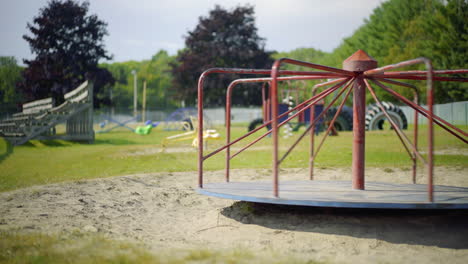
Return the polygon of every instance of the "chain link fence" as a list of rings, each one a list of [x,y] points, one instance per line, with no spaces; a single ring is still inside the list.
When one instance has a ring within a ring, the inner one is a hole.
[[[133,111],[131,110],[113,109],[103,109],[95,111],[95,123],[99,123],[103,122],[107,119],[111,118],[120,122],[123,122],[134,119],[128,123],[140,123],[149,120],[153,122],[164,122],[177,111],[180,111],[180,109],[156,109],[146,110],[144,114],[140,111],[138,113],[138,118],[134,118]],[[434,105],[434,113],[448,122],[454,125],[468,125],[468,101]],[[260,107],[236,107],[232,109],[232,123],[248,123],[257,118],[262,118],[262,111]],[[204,110],[204,114],[213,125],[222,125],[225,121],[225,108],[209,108]],[[406,117],[409,124],[414,124],[414,110],[408,106],[400,106]],[[197,114],[195,108],[183,108],[188,109],[182,119],[173,121],[180,121],[191,116],[196,118]],[[418,115],[420,124],[427,124],[427,120],[423,115]],[[423,107],[427,109],[424,105]]]
[[[178,109],[155,109],[147,110],[143,113],[140,109],[135,117],[133,110],[123,109],[96,109],[95,111],[94,122],[100,124],[107,122],[115,121],[128,124],[143,123],[149,120],[154,123],[160,122],[183,121],[192,117],[197,118],[197,112],[196,108],[180,108]],[[260,107],[250,108],[236,108],[232,108],[232,123],[248,123],[255,119],[262,117],[262,111]],[[209,108],[204,110],[205,117],[212,125],[222,125],[225,121],[225,108]]]

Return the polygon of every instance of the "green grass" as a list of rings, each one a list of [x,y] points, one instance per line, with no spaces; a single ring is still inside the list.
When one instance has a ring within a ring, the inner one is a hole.
[[[264,256],[256,254],[246,249],[233,249],[224,251],[207,249],[177,250],[160,251],[157,255],[150,253],[144,246],[125,242],[109,240],[100,235],[95,234],[79,233],[56,235],[47,235],[36,233],[20,233],[13,231],[0,231],[0,263],[9,263],[14,264],[18,263],[45,264],[65,263],[96,264],[117,263],[121,264],[132,263],[146,264],[153,263],[179,264],[186,263],[299,263],[318,263],[313,261],[299,260],[290,256],[282,256],[272,253],[272,256]]]
[[[0,140],[0,191],[4,191],[31,186],[74,180],[89,179],[140,173],[186,171],[197,171],[197,156],[196,151],[180,153],[166,152],[162,153],[155,150],[162,150],[161,142],[167,136],[182,133],[178,131],[155,130],[149,135],[143,136],[131,133],[128,129],[101,134],[96,134],[96,140],[94,144],[83,144],[57,140],[53,141],[31,141],[24,145],[15,147],[9,146],[4,140]],[[411,161],[393,131],[378,131],[366,133],[366,165],[373,167],[411,167]],[[352,151],[352,132],[342,132],[337,136],[329,136],[316,160],[316,167],[346,167],[351,166]],[[271,138],[267,137],[256,145],[257,149],[249,150],[232,159],[232,168],[271,168]],[[306,139],[299,144],[294,152],[280,165],[284,168],[307,167],[309,145]],[[468,151],[467,145],[444,131],[436,129],[436,149],[456,149],[464,151]],[[437,155],[435,165],[456,166],[468,167],[468,162],[465,155]],[[207,160],[204,167],[207,170],[218,170],[224,168],[225,160],[224,154],[220,153]],[[291,144],[301,131],[290,138],[286,139],[280,138],[281,154]],[[222,133],[222,140],[210,141],[207,152],[224,143],[224,130],[221,126],[218,130]],[[426,132],[423,127],[420,131],[419,147],[423,150],[427,143]],[[246,132],[246,127],[233,127],[233,140]],[[179,147],[190,148],[190,141],[172,142],[169,147]],[[324,135],[322,132],[316,139],[316,147]],[[249,141],[239,143],[236,148],[243,146]],[[405,132],[411,137],[411,130]],[[147,153],[142,156],[137,153]]]
[[[149,135],[143,136],[122,130],[103,134],[97,134],[95,144],[83,144],[64,141],[32,141],[22,146],[12,147],[0,139],[0,192],[36,185],[76,180],[97,178],[139,173],[182,171],[196,171],[197,155],[195,151],[186,153],[156,152],[151,150],[162,148],[161,143],[164,138],[182,132],[155,130]],[[173,251],[154,255],[139,245],[109,240],[99,235],[75,233],[64,235],[50,235],[9,231],[0,231],[0,263],[287,263],[315,263],[310,261],[296,260],[290,256],[259,256],[246,249],[237,249],[225,251],[218,251],[207,249]],[[411,167],[411,162],[393,131],[367,132],[366,145],[366,165],[385,168],[384,172],[391,173],[395,167],[406,168]],[[329,137],[316,160],[316,167],[347,167],[351,165],[352,150],[352,132],[342,132],[336,137]],[[271,138],[266,138],[256,145],[257,149],[246,151],[232,160],[232,168],[271,168]],[[443,131],[436,129],[436,149],[449,149],[464,152],[468,151],[467,145]],[[298,146],[296,151],[286,159],[282,167],[307,167],[309,143],[303,141]],[[468,160],[465,155],[437,155],[436,166],[459,166],[464,168],[468,166]],[[204,167],[208,170],[216,170],[224,168],[224,156],[222,153],[207,160]],[[281,153],[298,136],[296,132],[294,138],[280,139]],[[427,145],[426,130],[421,129],[419,145],[422,150]],[[234,127],[232,138],[236,138],[245,133],[247,127]],[[170,147],[190,147],[189,141],[171,143]],[[210,150],[222,144],[223,140],[209,142]],[[316,139],[316,146],[324,136],[322,132]],[[135,155],[144,151],[146,155]],[[406,134],[412,135],[409,129]]]

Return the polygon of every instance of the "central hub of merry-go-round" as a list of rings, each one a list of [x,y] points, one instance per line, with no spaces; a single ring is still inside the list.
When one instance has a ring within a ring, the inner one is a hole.
[[[430,60],[423,58],[414,59],[378,68],[378,63],[364,51],[359,50],[343,62],[343,69],[339,69],[286,58],[275,61],[271,70],[261,69],[215,68],[207,70],[200,76],[198,86],[198,192],[202,194],[229,199],[253,202],[308,206],[358,208],[431,209],[468,209],[468,187],[433,185],[434,158],[433,149],[434,136],[433,127],[434,123],[467,144],[468,133],[456,127],[433,113],[433,81],[467,82],[468,78],[453,75],[468,74],[468,69],[454,70],[433,70]],[[365,129],[366,95],[368,91],[402,143],[413,163],[412,184],[403,184],[365,181]],[[337,119],[352,92],[353,109],[352,178],[348,181],[334,181],[314,180],[314,162],[324,141],[332,130]],[[226,144],[205,155],[204,151],[203,108],[203,86],[205,78],[210,75],[228,73],[243,75],[270,75],[268,77],[237,79],[231,82],[226,91]],[[231,104],[232,90],[241,83],[269,83],[268,97],[263,85],[263,100],[264,120],[263,124],[235,140],[231,140]],[[271,134],[272,172],[272,181],[230,182],[230,160],[264,138]],[[309,174],[304,181],[279,181],[279,166],[294,149],[308,135],[310,142]],[[327,80],[313,87],[312,96],[279,115],[278,98],[278,83],[293,80]],[[412,140],[402,131],[375,93],[375,87],[382,89],[406,105],[414,109],[414,135]],[[279,156],[279,129],[305,111],[309,111],[308,125],[305,130],[287,150],[283,155]],[[226,158],[225,181],[204,183],[203,172],[203,163],[212,156],[224,153]],[[315,127],[325,114],[340,97],[343,97],[318,146],[314,148],[314,135]],[[425,158],[418,149],[418,114],[427,118],[428,145]],[[417,100],[418,91],[414,85],[403,82],[400,80],[417,80],[426,81],[427,110],[420,106]],[[268,127],[268,131],[232,154],[231,147],[264,127]],[[425,165],[427,172],[427,182],[423,184],[416,184],[416,172],[418,160]],[[384,84],[390,84],[414,90],[414,101],[408,99]],[[280,69],[283,64],[291,64],[319,71],[293,71]],[[319,114],[315,114],[315,107],[328,96],[332,98]],[[395,71],[400,68],[423,64],[427,70]],[[320,87],[325,89],[315,95],[315,90]]]

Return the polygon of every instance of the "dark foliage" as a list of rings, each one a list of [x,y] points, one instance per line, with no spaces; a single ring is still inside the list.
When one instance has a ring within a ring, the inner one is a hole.
[[[18,103],[21,101],[22,95],[16,88],[16,84],[21,80],[21,67],[17,65],[16,59],[13,57],[4,57],[0,56],[0,117],[4,115],[4,114],[16,112],[21,109],[21,104]]]
[[[464,0],[426,0],[422,1],[390,0],[382,3],[365,22],[352,36],[344,39],[342,44],[332,53],[329,65],[341,67],[342,61],[359,49],[363,49],[378,61],[380,66],[391,64],[410,59],[425,57],[431,59],[434,69],[462,69],[468,67],[467,57],[468,53],[468,2]],[[457,82],[434,82],[435,103],[444,103],[468,100],[468,84]],[[380,100],[398,102],[398,100],[389,94],[379,89],[377,91]],[[425,82],[415,81],[416,82],[406,81],[418,86],[421,93],[421,101],[425,103]],[[395,90],[411,99],[412,95],[411,90],[394,86]],[[420,69],[424,71],[425,67],[421,65],[420,67],[406,68],[400,70]],[[369,98],[369,103],[373,103],[373,99]]]
[[[106,29],[107,24],[99,19],[96,15],[88,15],[89,2],[78,3],[72,0],[61,1],[57,0],[51,0],[46,7],[41,9],[39,16],[35,17],[32,24],[28,23],[26,27],[30,30],[31,36],[26,35],[22,36],[29,44],[32,52],[37,56],[34,60],[23,60],[27,67],[23,72],[24,81],[19,84],[19,88],[27,95],[27,101],[51,96],[56,98],[56,104],[63,100],[63,94],[75,88],[86,79],[91,79],[94,83],[95,106],[106,102],[105,96],[100,96],[100,92],[104,86],[114,83],[114,77],[105,69],[100,69],[97,62],[101,59],[111,59],[104,46],[103,39],[108,33]]]
[[[230,11],[216,5],[210,12],[208,17],[200,17],[199,22],[195,29],[188,33],[185,42],[185,49],[178,54],[176,61],[172,66],[173,80],[173,87],[177,92],[178,99],[182,99],[191,104],[195,103],[197,92],[197,79],[204,70],[214,67],[245,68],[270,68],[272,61],[270,57],[271,53],[264,50],[265,40],[258,35],[255,24],[254,9],[250,6],[239,6]],[[217,76],[206,79],[204,92],[205,104],[213,106],[223,104],[225,100],[225,90],[229,82],[237,76],[229,75]],[[233,104],[261,104],[261,89],[244,86],[234,92]]]

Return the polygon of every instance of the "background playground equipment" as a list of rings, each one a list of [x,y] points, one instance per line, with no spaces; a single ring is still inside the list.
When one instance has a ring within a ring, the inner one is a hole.
[[[277,60],[271,70],[216,68],[208,69],[200,76],[198,90],[199,142],[203,140],[203,83],[208,74],[223,73],[270,75],[271,77],[240,79],[235,80],[227,87],[226,98],[226,144],[205,155],[200,143],[198,151],[198,191],[202,194],[225,198],[255,202],[317,206],[367,208],[434,209],[468,209],[468,188],[452,186],[433,186],[433,161],[434,123],[467,144],[468,133],[454,126],[433,113],[433,81],[445,81],[468,82],[468,78],[444,76],[454,74],[468,74],[468,69],[456,70],[433,70],[430,60],[423,58],[414,59],[378,68],[376,61],[362,50],[359,50],[343,62],[344,70],[286,58]],[[390,184],[382,182],[370,182],[365,185],[365,163],[366,89],[371,94],[377,105],[388,120],[412,162],[412,184]],[[351,92],[353,93],[353,135],[352,180],[344,182],[314,180],[314,161]],[[238,83],[271,82],[271,92],[268,99],[272,102],[271,113],[271,120],[231,142],[230,131],[231,93]],[[231,182],[230,167],[232,159],[271,133],[272,135],[272,184],[267,182]],[[279,115],[278,94],[278,82],[292,80],[316,80],[319,79],[332,79],[320,85],[327,88],[295,106],[292,110]],[[279,181],[279,166],[308,133],[310,140],[309,181]],[[337,90],[339,94],[332,99],[318,116],[312,114],[307,128],[287,150],[280,157],[279,148],[279,129],[298,115],[307,109],[314,110],[313,106]],[[415,110],[413,141],[394,122],[383,103],[377,97],[373,85],[377,86],[397,99]],[[225,174],[225,182],[204,183],[203,172],[203,165],[206,160],[224,150],[226,159]],[[426,80],[427,94],[427,110],[396,92],[384,83],[415,90],[415,94],[413,100],[417,102],[417,87],[394,79],[411,80]],[[343,93],[345,95],[318,146],[314,146],[314,129],[320,119]],[[427,158],[423,157],[418,148],[418,113],[428,118],[427,145]],[[231,147],[264,127],[271,125],[270,130],[231,155]],[[424,164],[427,170],[427,184],[416,184],[416,172],[418,159]],[[291,64],[321,71],[296,71],[280,70],[281,64]],[[396,69],[423,64],[427,70],[393,71]],[[289,116],[290,111],[295,111],[293,115]]]
[[[282,122],[292,115],[294,106],[298,105],[301,99],[306,97],[306,92],[307,90],[303,81],[301,86],[294,87],[292,83],[288,82],[287,88],[281,90],[281,96],[278,100],[278,107],[280,115],[288,112],[288,116],[284,116],[280,118],[280,122]],[[262,86],[262,118],[255,119],[248,124],[248,132],[252,131],[261,125],[271,121],[271,105],[269,96],[270,90],[270,82],[265,82]],[[307,109],[295,117],[295,122],[288,122],[285,126],[285,130],[287,137],[292,136],[291,131],[298,131],[300,127],[305,126],[310,118],[310,109]],[[315,116],[318,116],[321,112],[323,108],[323,103],[321,100],[315,107]],[[323,121],[321,117],[316,127],[316,133],[318,130]],[[271,129],[271,125],[267,125],[267,129]]]
[[[101,130],[95,132],[98,133],[106,133],[117,128],[125,128],[133,132],[135,131],[133,128],[128,126],[127,124],[134,122],[137,122],[135,121],[139,120],[140,116],[133,117],[129,119],[123,121],[119,121],[109,116],[104,116],[104,121],[102,121],[99,125],[101,129]],[[113,127],[105,129],[103,128],[106,127],[106,125],[112,123],[116,124]]]
[[[0,135],[14,145],[21,145],[32,139],[57,139],[83,141],[90,143],[94,142],[93,117],[93,84],[89,81],[85,81],[75,89],[65,94],[64,97],[65,101],[58,106],[54,107],[54,102],[52,98],[42,99],[23,104],[22,112],[14,114],[10,117],[5,119],[0,122]],[[65,123],[63,128],[58,126],[63,123]]]
[[[293,89],[281,90],[281,97],[278,106],[279,115],[289,111],[294,106],[299,103],[298,98],[305,98],[305,88],[299,88]],[[373,104],[368,106],[366,113],[366,130],[383,130],[386,121],[386,117],[383,111],[379,108],[377,104]],[[337,131],[351,131],[353,128],[353,109],[345,105],[335,120],[333,129]],[[407,118],[401,109],[397,106],[390,102],[382,102],[388,114],[400,129],[407,129],[408,125]],[[248,131],[252,131],[257,127],[271,120],[271,105],[268,99],[264,98],[262,106],[263,116],[250,122],[248,127]],[[310,116],[310,109],[306,109],[303,113],[299,114],[295,122],[288,122],[285,126],[289,132],[298,131],[300,127],[309,125]],[[317,122],[315,131],[318,135],[319,131],[323,130],[323,126],[329,124],[337,112],[337,107],[331,107],[323,117]],[[315,116],[320,115],[323,109],[323,101],[314,106],[314,110]],[[279,120],[284,121],[287,117],[285,116]],[[289,116],[293,114],[293,112],[289,112]],[[320,85],[312,89],[317,89]],[[271,126],[267,126],[269,130]]]
[[[190,131],[194,129],[194,126],[191,120],[191,116],[196,116],[197,112],[195,108],[179,108],[168,115],[163,121],[159,121],[153,122],[149,120],[145,121],[145,126],[148,126],[151,122],[152,128],[159,127],[167,131]],[[131,117],[121,121],[109,115],[101,115],[101,120],[104,120],[99,123],[101,130],[96,131],[96,133],[106,133],[115,129],[124,128],[133,132],[136,132],[136,128],[129,126],[129,124],[138,122],[141,116]],[[205,123],[211,127],[210,119],[205,115]],[[143,129],[142,127],[139,129],[139,133],[149,129],[149,127]],[[104,128],[109,124],[115,124],[109,128]]]
[[[169,131],[182,131],[180,130],[187,131],[194,130],[194,125],[191,118],[197,116],[197,112],[196,108],[184,107],[186,108],[179,108],[167,116],[164,121],[158,122],[153,123],[153,127],[161,126],[164,130]],[[210,119],[205,115],[204,123],[208,126],[212,126]]]
[[[198,146],[198,121],[195,117],[190,117],[190,122],[184,121],[185,124],[183,124],[184,130],[190,130],[187,132],[167,137],[162,141],[163,148],[166,148],[170,143],[182,141],[187,141],[187,140],[191,141],[191,146],[197,148]],[[220,134],[214,129],[207,129],[203,131],[204,147],[207,148],[208,146],[207,144],[208,140],[216,140],[220,139]],[[206,125],[205,123],[205,127],[209,127]],[[192,126],[195,125],[195,127]]]
[[[379,106],[377,103],[372,105],[368,106],[365,118],[366,130],[383,130],[385,122],[387,119],[386,115]],[[397,106],[390,102],[381,102],[383,107],[391,118],[395,125],[401,129],[407,129],[408,125],[407,119],[405,115],[401,109]]]
[[[164,130],[170,131],[179,130],[177,131],[183,130],[187,131],[190,130],[194,130],[194,124],[192,121],[192,117],[197,117],[197,112],[196,108],[184,107],[186,108],[180,108],[171,113],[164,121],[160,123]],[[209,118],[205,115],[204,123],[211,127],[211,122]]]
[[[175,130],[193,130],[193,125],[191,119],[191,117],[196,116],[197,112],[195,108],[191,108],[187,107],[188,108],[180,108],[171,113],[161,124],[162,125],[164,130],[172,131]]]
[[[150,121],[152,120],[147,120],[149,121],[146,121],[144,126],[138,126],[136,127],[134,132],[137,134],[142,135],[147,135],[151,133],[153,127],[154,127],[158,126],[154,124]]]

